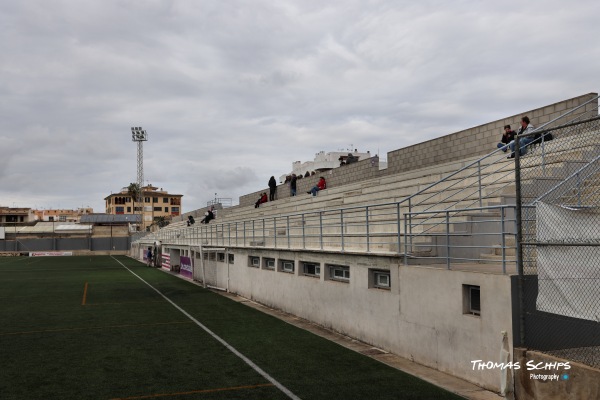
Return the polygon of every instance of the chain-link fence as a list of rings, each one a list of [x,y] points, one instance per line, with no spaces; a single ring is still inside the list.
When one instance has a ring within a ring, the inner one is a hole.
[[[518,248],[520,291],[520,337],[517,344],[600,368],[600,119],[596,107],[559,126],[548,127],[529,136],[529,140],[518,139],[517,148],[524,143],[530,142],[516,157],[517,196],[519,233]]]

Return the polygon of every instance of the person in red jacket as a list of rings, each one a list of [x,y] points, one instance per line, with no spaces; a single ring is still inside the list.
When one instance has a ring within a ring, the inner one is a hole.
[[[313,195],[311,196],[316,196],[318,191],[326,189],[326,182],[324,177],[320,177],[320,178],[316,186],[314,186],[310,191],[306,192]]]
[[[266,192],[263,192],[261,196],[257,201],[255,204],[255,208],[259,208],[259,207],[262,203],[266,203],[268,200],[268,198]]]

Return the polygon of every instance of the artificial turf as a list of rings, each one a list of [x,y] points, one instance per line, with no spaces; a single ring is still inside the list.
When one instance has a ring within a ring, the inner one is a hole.
[[[458,396],[249,307],[126,257],[95,256],[91,257],[3,258],[0,263],[0,399],[119,399],[148,398],[181,399],[285,399],[289,397],[161,296],[158,291],[249,359],[300,399],[460,399]]]

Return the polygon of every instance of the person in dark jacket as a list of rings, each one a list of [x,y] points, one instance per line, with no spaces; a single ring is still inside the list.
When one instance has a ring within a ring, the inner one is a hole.
[[[292,176],[290,182],[290,195],[293,196],[291,197],[296,196],[297,182],[297,178],[296,174],[292,174]]]
[[[512,130],[510,125],[505,125],[504,128],[504,132],[501,139],[501,142],[497,144],[497,148],[502,148],[503,152],[507,152],[508,144],[513,141],[516,134],[517,133],[513,130]]]
[[[214,208],[212,206],[205,214],[205,216],[201,222],[203,224],[207,224],[211,221],[209,220],[215,219],[214,210],[213,212]]]
[[[269,189],[270,187],[269,201],[274,201],[275,199],[277,188],[277,183],[273,175],[271,177],[268,183]]]

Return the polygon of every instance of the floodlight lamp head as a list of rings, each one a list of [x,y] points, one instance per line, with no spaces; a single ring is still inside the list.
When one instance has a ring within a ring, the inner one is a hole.
[[[133,127],[131,128],[132,134],[132,141],[136,141],[138,142],[143,141],[147,141],[147,134],[145,130],[144,130],[140,127]]]

